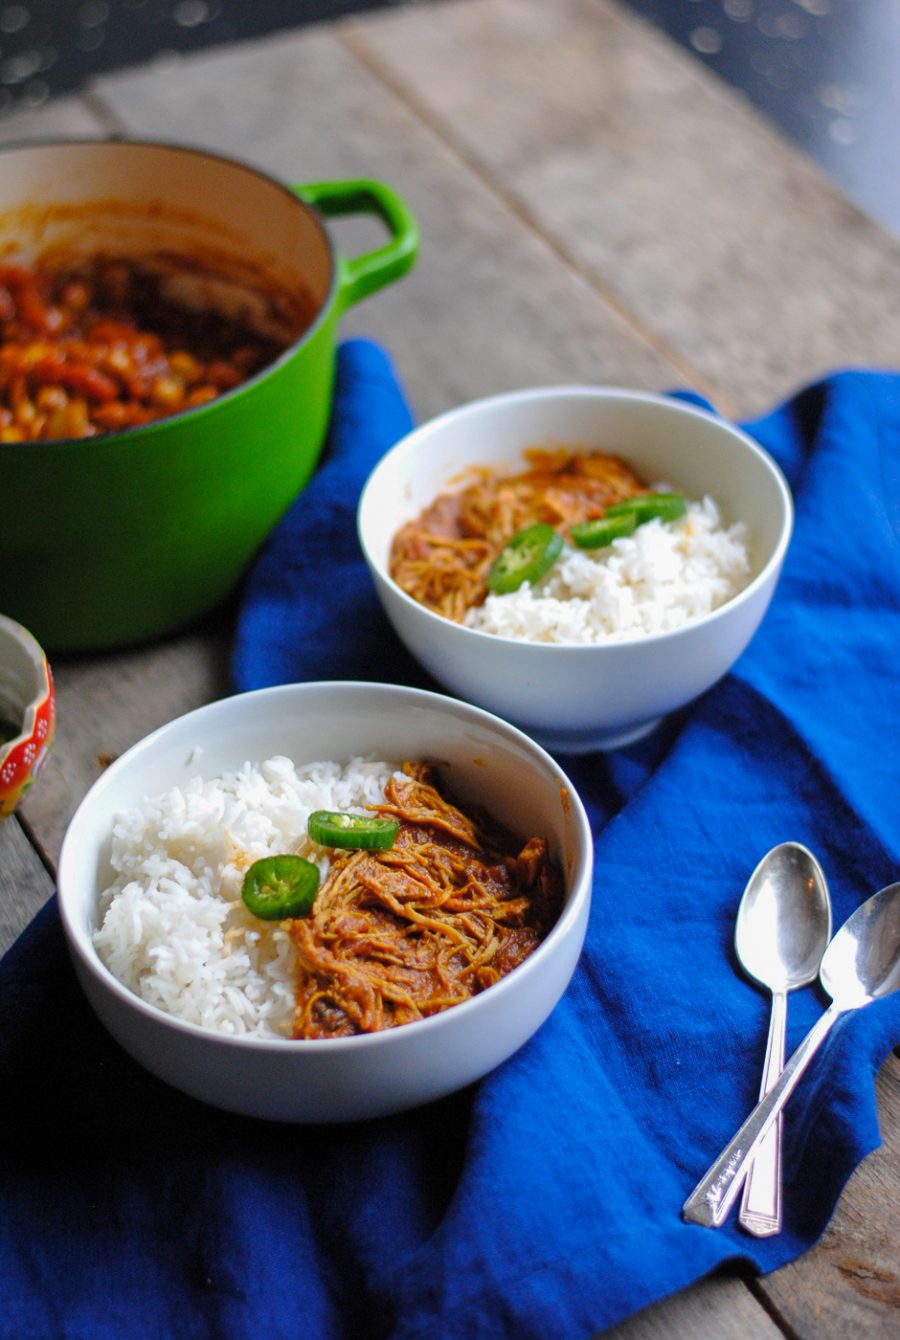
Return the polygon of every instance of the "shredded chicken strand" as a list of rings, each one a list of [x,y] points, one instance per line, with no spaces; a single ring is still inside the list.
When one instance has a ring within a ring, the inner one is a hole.
[[[408,763],[388,781],[383,804],[368,808],[395,817],[401,825],[394,846],[386,851],[354,851],[336,855],[309,916],[287,922],[298,966],[297,1005],[293,1033],[296,1038],[326,1038],[378,1031],[428,1017],[456,1005],[494,984],[532,952],[555,924],[562,904],[562,877],[549,857],[546,839],[534,836],[523,846],[484,815],[466,814],[443,796],[429,767]]]
[[[420,603],[455,622],[463,622],[469,609],[482,604],[487,594],[486,576],[498,553],[517,531],[536,523],[548,523],[567,536],[571,526],[603,516],[608,506],[646,491],[647,485],[618,457],[600,452],[579,453],[562,447],[554,451],[534,449],[525,453],[529,468],[511,476],[480,470],[476,479],[458,491],[439,495],[420,515],[399,529],[392,542],[389,567],[391,575],[401,588]]]

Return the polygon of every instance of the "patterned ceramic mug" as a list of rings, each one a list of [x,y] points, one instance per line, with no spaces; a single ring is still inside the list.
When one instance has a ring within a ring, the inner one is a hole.
[[[55,694],[51,670],[44,652],[30,633],[14,620],[0,614],[0,818],[11,814],[23,794],[42,772],[53,737],[55,724]]]

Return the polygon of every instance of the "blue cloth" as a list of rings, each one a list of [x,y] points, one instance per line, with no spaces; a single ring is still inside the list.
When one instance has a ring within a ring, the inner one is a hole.
[[[731,1260],[769,1271],[805,1251],[823,1231],[848,1175],[879,1140],[872,1074],[900,1037],[900,993],[841,1022],[786,1110],[785,1232],[772,1240],[743,1236],[734,1218],[719,1232],[682,1222],[682,1201],[756,1100],[768,1021],[768,998],[739,974],[732,949],[735,912],[747,877],[767,848],[791,838],[817,853],[831,884],[836,926],[872,891],[900,877],[896,732],[900,714],[900,549],[894,528],[900,509],[900,375],[849,371],[828,378],[747,427],[783,465],[796,496],[797,524],[780,587],[759,633],[730,676],[632,750],[566,761],[591,817],[597,847],[594,903],[584,954],[568,993],[537,1036],[482,1083],[404,1116],[337,1128],[282,1128],[217,1113],[168,1089],[129,1061],[94,1020],[75,986],[52,903],[11,950],[0,970],[6,1134],[1,1151],[6,1214],[0,1220],[0,1338],[43,1337],[318,1340],[580,1340]],[[341,347],[333,432],[321,469],[261,555],[239,605],[233,665],[236,688],[334,676],[428,684],[383,620],[357,548],[354,515],[360,484],[411,418],[386,356],[360,340]],[[825,1006],[813,986],[789,998],[789,1047],[796,1044]],[[61,1040],[47,1066],[46,1038]]]

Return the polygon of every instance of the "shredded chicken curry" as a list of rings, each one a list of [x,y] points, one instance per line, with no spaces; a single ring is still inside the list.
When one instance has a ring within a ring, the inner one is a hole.
[[[566,535],[570,527],[603,516],[607,507],[646,490],[646,484],[618,457],[599,452],[581,453],[565,447],[555,451],[534,449],[525,453],[529,467],[511,476],[482,470],[476,480],[457,491],[440,494],[425,510],[398,530],[392,542],[389,571],[399,586],[421,604],[455,622],[462,622],[469,608],[482,604],[488,591],[484,580],[494,560],[511,537],[526,526],[546,522]]]
[[[386,786],[384,802],[373,809],[400,821],[395,845],[384,851],[355,851],[338,854],[319,890],[312,913],[287,923],[300,970],[294,1038],[326,1038],[373,1032],[426,1018],[475,996],[521,963],[543,940],[559,916],[563,898],[562,874],[550,858],[546,839],[534,836],[523,845],[485,816],[470,817],[447,800],[437,788],[434,771],[425,765],[406,763]]]

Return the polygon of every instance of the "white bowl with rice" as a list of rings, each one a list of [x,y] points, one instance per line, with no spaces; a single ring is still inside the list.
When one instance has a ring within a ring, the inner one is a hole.
[[[509,720],[553,751],[578,753],[627,745],[651,731],[663,717],[701,695],[728,671],[755,634],[775,590],[792,530],[793,508],[789,488],[775,461],[746,434],[709,412],[670,397],[635,391],[575,386],[529,389],[469,403],[413,430],[384,456],[367,480],[358,509],[359,539],[382,605],[401,639],[429,672],[448,690]],[[656,519],[590,553],[568,543],[547,575],[510,593],[489,594],[458,623],[418,601],[391,576],[392,549],[397,533],[443,495],[460,491],[486,471],[505,475],[524,468],[528,451],[608,452],[620,458],[651,489],[676,489],[687,502],[686,514],[672,522]]]
[[[281,686],[222,700],[177,719],[137,744],[107,770],[80,804],[65,836],[59,867],[60,911],[76,973],[95,1012],[116,1040],[149,1071],[193,1097],[240,1114],[292,1122],[337,1122],[386,1115],[433,1100],[482,1077],[522,1046],[552,1011],[571,978],[584,940],[591,893],[592,845],[589,824],[579,797],[555,761],[521,732],[481,710],[440,695],[393,686],[337,682]],[[241,877],[250,862],[286,850],[305,853],[326,875],[335,853],[311,848],[304,830],[310,810],[364,811],[382,798],[386,781],[403,760],[437,764],[461,809],[482,807],[519,838],[544,837],[563,892],[558,917],[543,939],[510,971],[469,998],[413,1022],[342,1036],[291,1036],[298,998],[298,969],[287,921],[258,921],[240,899]]]

